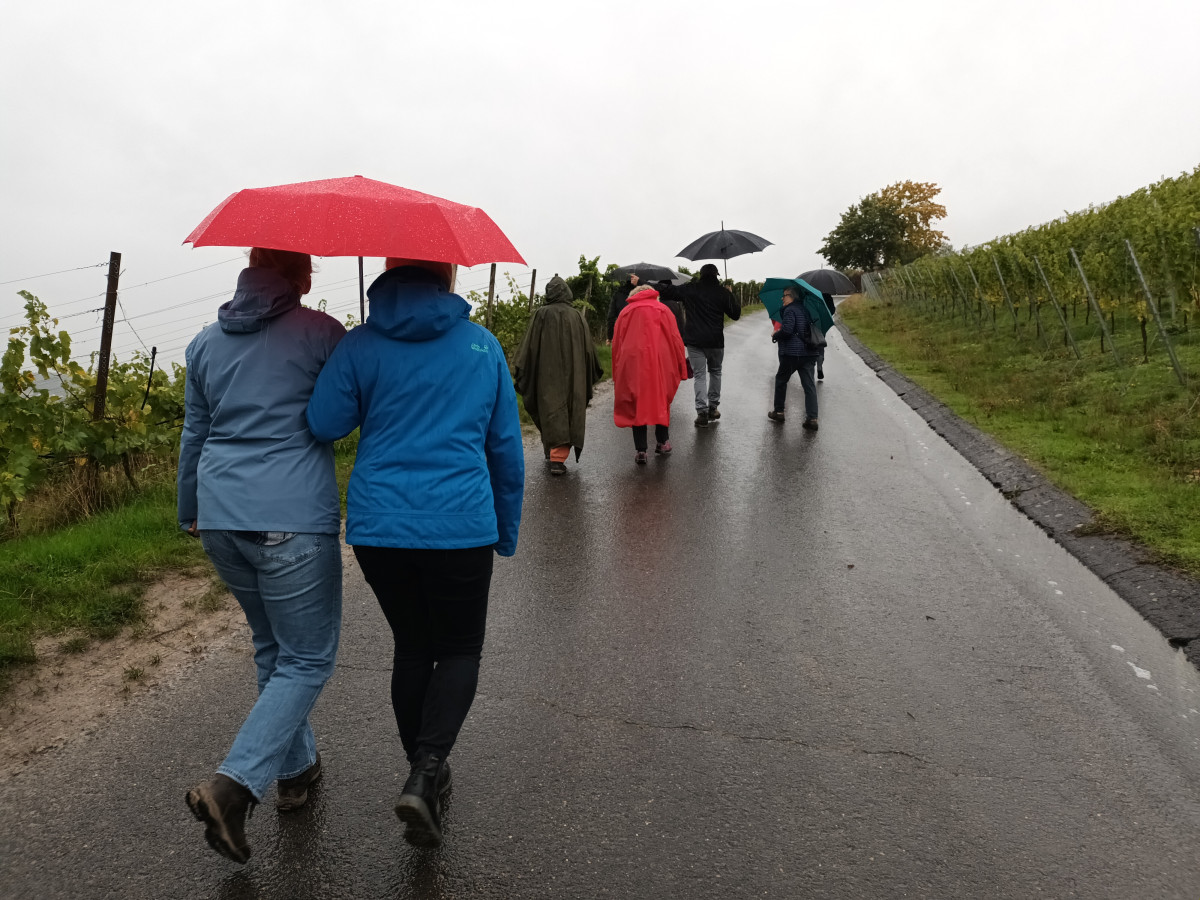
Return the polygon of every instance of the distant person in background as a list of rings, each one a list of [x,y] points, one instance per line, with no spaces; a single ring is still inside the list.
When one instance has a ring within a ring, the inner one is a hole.
[[[698,427],[705,427],[720,418],[719,408],[721,395],[724,348],[724,317],[734,320],[740,319],[741,309],[732,292],[720,283],[718,269],[714,264],[706,264],[701,268],[699,280],[676,287],[668,285],[662,291],[664,299],[682,303],[686,317],[682,335],[695,381],[694,387],[697,416],[694,423]]]
[[[371,314],[339,347],[317,381],[308,410],[308,425],[319,439],[331,442],[360,428],[357,455],[348,488],[346,539],[392,630],[394,646],[390,701],[409,771],[394,812],[406,825],[405,840],[418,848],[442,845],[442,805],[452,783],[448,759],[476,695],[495,555],[509,557],[515,554],[523,499],[524,457],[516,397],[501,344],[488,330],[470,320],[470,304],[452,291],[456,268],[448,263],[388,258],[387,269],[368,289]]]
[[[603,376],[589,329],[582,315],[571,303],[572,293],[565,281],[556,274],[546,286],[544,304],[535,311],[515,357],[515,386],[531,419],[539,430],[552,475],[567,474],[566,463],[573,446],[577,462],[584,446],[587,407],[593,396],[593,387]]]
[[[345,328],[329,315],[301,306],[300,299],[311,287],[312,262],[307,254],[254,248],[232,299],[218,310],[218,321],[202,330],[186,349],[185,415],[178,468],[178,514],[181,527],[200,539],[215,569],[242,607],[252,633],[259,696],[214,777],[187,792],[185,800],[196,818],[206,825],[205,838],[215,851],[242,864],[252,855],[243,829],[248,812],[276,781],[278,810],[303,807],[310,787],[321,775],[321,762],[308,717],[334,667],[341,622],[342,588],[339,497],[332,447],[310,433],[304,414],[319,373],[345,334]]]
[[[607,341],[611,344],[614,334],[615,324],[620,313],[623,309],[634,286],[638,283],[637,276],[631,275],[622,282],[613,292],[609,306],[606,325]]]
[[[821,346],[816,366],[817,381],[822,381],[824,378],[823,365],[825,358],[825,346]],[[831,316],[836,315],[836,306],[832,295],[826,292],[822,292],[822,298]]]
[[[768,414],[769,418],[778,423],[784,423],[787,383],[792,373],[798,373],[804,393],[806,417],[803,423],[803,428],[814,431],[818,429],[818,404],[813,370],[820,351],[808,343],[807,338],[810,317],[799,297],[798,288],[787,287],[783,292],[780,328],[773,333],[772,340],[778,344],[779,367],[775,378],[774,407]]]
[[[613,340],[614,422],[618,427],[632,427],[635,446],[635,462],[640,465],[648,461],[647,426],[655,425],[656,454],[669,454],[672,449],[669,439],[670,406],[680,383],[688,377],[685,349],[673,313],[660,301],[658,292],[648,285],[634,287],[616,322]]]

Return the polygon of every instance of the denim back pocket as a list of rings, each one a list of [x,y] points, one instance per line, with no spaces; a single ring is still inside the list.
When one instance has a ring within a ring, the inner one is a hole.
[[[260,545],[258,549],[261,558],[284,564],[293,564],[301,562],[320,553],[322,549],[322,540],[325,536],[317,534],[297,533],[278,543]]]

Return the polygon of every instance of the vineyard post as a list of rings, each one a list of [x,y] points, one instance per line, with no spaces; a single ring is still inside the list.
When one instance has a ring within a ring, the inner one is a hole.
[[[1042,340],[1044,346],[1048,352],[1050,348],[1049,341],[1042,323],[1040,316],[1040,303],[1036,302],[1024,278],[1022,278],[1022,288],[1026,294],[1027,300],[1030,306],[1031,312],[1036,321],[1036,328],[1038,337]]]
[[[964,305],[964,318],[965,322],[970,305],[969,299],[953,265],[949,265],[949,270],[953,279],[957,285],[959,293],[962,297]],[[981,324],[981,312],[976,313],[977,324]]]
[[[1000,269],[996,255],[992,252],[991,256],[1001,285],[1003,295],[1013,318],[1014,326],[1014,334],[1018,333],[1019,319],[1015,307],[1008,292],[1007,287]]]
[[[951,302],[953,315],[957,315],[958,305],[959,299],[949,276],[945,270],[945,265],[941,269],[942,281],[945,286]],[[964,324],[967,322],[965,306],[964,308]]]
[[[976,276],[970,263],[967,261],[967,267],[974,284],[979,304],[980,314],[980,320],[982,324],[983,308],[983,296]],[[993,328],[994,335],[996,331],[996,325],[994,312],[993,308],[991,317]],[[989,303],[989,307],[992,305]]]
[[[904,265],[900,270],[907,280],[912,292],[913,299],[921,309],[924,313],[924,306],[919,298],[919,294],[910,273],[907,271],[908,267]]]
[[[534,303],[537,271],[535,267],[532,271],[531,280],[531,285],[529,297],[529,310],[532,311]]]
[[[485,317],[486,325],[489,330],[492,328],[493,316],[493,304],[495,289],[495,284],[497,267],[497,263],[492,263],[490,269],[490,277]]]
[[[1141,268],[1130,242],[1127,238],[1124,242],[1133,264],[1146,299],[1147,304],[1151,311],[1157,326],[1159,334],[1163,341],[1180,384],[1186,387],[1186,378],[1178,360],[1172,344],[1168,336],[1160,316],[1158,308],[1149,289]]]
[[[121,253],[113,251],[110,255],[105,308],[102,326],[99,356],[97,363],[95,396],[94,400],[92,420],[97,422],[104,416],[110,363],[112,336],[114,326],[121,257]]]
[[[1059,303],[1036,254],[1033,258],[1048,295],[1064,329],[1065,334],[1077,359],[1083,359],[1071,331],[1064,312]]]
[[[1110,349],[1117,364],[1122,365],[1121,360],[1114,343],[1110,336],[1101,311],[1091,289],[1077,254],[1074,248],[1069,248],[1069,254],[1080,275],[1089,301],[1090,307],[1097,317],[1103,338],[1107,340]]]

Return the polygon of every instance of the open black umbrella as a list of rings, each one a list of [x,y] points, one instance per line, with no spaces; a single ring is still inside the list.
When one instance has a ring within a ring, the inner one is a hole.
[[[726,230],[722,222],[721,230],[704,235],[692,242],[676,255],[691,260],[721,259],[726,261],[730,258],[759,251],[773,244],[769,240],[748,232],[736,230]]]
[[[855,294],[857,290],[851,280],[839,271],[831,269],[810,270],[796,277],[804,281],[819,291],[833,295],[842,295]]]
[[[627,280],[630,275],[636,274],[641,282],[650,282],[668,281],[674,284],[682,284],[690,280],[690,276],[684,275],[670,268],[644,262],[640,262],[617,268],[605,277],[622,282]]]

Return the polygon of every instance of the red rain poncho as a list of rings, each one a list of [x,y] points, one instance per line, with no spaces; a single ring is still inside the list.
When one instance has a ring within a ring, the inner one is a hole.
[[[687,378],[686,353],[675,317],[670,309],[660,301],[658,293],[651,288],[632,295],[617,319],[612,342],[613,381],[615,390],[614,423],[619,427],[642,425],[669,424],[671,403],[680,383]]]

